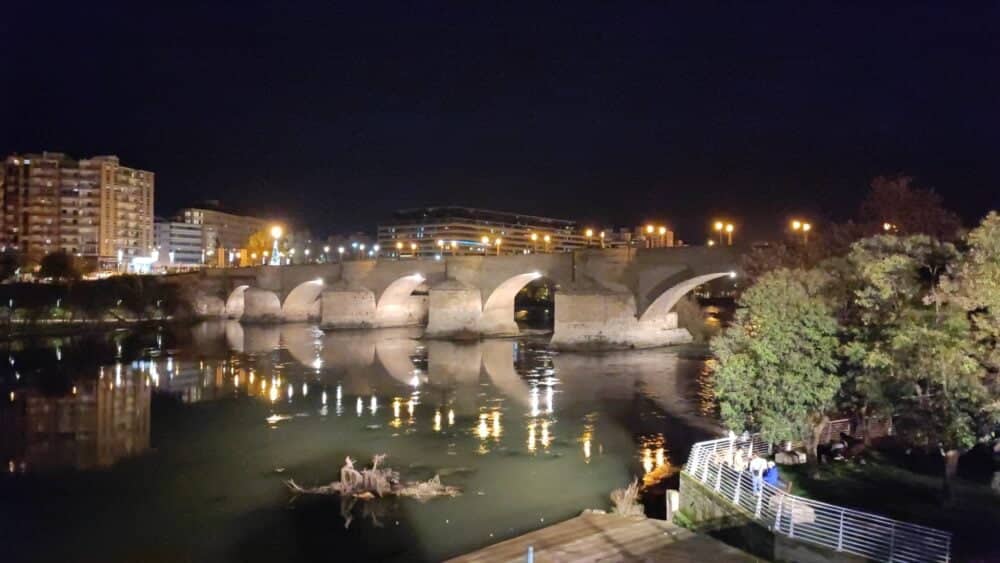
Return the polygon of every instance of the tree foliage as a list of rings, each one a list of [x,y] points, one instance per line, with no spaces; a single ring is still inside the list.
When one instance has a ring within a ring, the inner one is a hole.
[[[66,251],[60,250],[45,255],[41,260],[39,272],[39,276],[43,278],[51,278],[57,280],[73,280],[81,278],[81,272],[74,256]]]
[[[777,441],[805,439],[812,444],[814,431],[831,407],[839,386],[837,374],[837,323],[822,292],[830,278],[819,271],[781,269],[764,275],[743,294],[733,324],[721,335],[713,340],[712,347],[720,363],[715,376],[715,386],[723,420],[731,428],[759,431],[766,440]]]
[[[962,225],[957,215],[943,207],[940,196],[930,189],[915,187],[913,177],[903,175],[876,177],[871,184],[871,190],[860,207],[860,218],[868,233],[881,232],[884,224],[889,222],[894,233],[905,235],[916,234],[924,234],[946,241],[955,240]]]

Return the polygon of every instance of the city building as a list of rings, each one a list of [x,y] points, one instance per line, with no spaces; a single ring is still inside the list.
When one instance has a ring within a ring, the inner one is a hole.
[[[454,206],[402,210],[395,212],[392,219],[378,226],[377,241],[383,255],[405,258],[410,257],[429,257],[441,255],[504,254],[523,254],[541,252],[563,252],[599,245],[599,233],[582,229],[573,221],[522,214]]]
[[[2,208],[0,215],[0,244],[21,251],[31,260],[38,260],[44,255],[57,250],[66,251],[105,269],[115,269],[134,258],[149,256],[153,246],[154,173],[148,171],[122,166],[117,156],[99,156],[78,160],[61,153],[45,152],[39,154],[11,155],[5,159],[2,176],[3,189]]]
[[[162,219],[157,219],[154,226],[155,245],[158,253],[158,265],[169,268],[200,266],[205,263],[205,253],[203,225]]]
[[[203,205],[181,209],[177,214],[175,221],[202,226],[202,246],[210,263],[224,266],[230,253],[237,254],[245,250],[251,235],[266,229],[270,226],[271,222],[265,219],[231,213],[220,209],[218,201],[209,201]]]

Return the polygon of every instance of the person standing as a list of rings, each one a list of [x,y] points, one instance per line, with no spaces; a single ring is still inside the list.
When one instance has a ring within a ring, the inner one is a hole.
[[[767,462],[764,458],[760,457],[755,454],[752,458],[749,464],[749,469],[752,476],[753,493],[760,494],[762,489],[763,479],[763,473],[767,467]]]

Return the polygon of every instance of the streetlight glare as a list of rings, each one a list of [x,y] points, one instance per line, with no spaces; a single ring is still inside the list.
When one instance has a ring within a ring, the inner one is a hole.
[[[272,237],[276,239],[280,238],[282,236],[283,232],[283,231],[282,227],[278,225],[274,225],[273,227],[272,225],[270,232]]]
[[[811,230],[811,224],[808,223],[804,223],[802,226],[803,231],[805,231],[807,232]]]
[[[714,229],[717,231],[722,231],[724,227],[724,224],[720,221],[716,221],[714,224]]]
[[[589,229],[588,227],[585,232],[586,237],[589,238],[593,236],[593,229]]]
[[[489,244],[490,239],[489,238],[488,236],[483,236],[481,239],[482,244]]]
[[[659,233],[662,237],[663,236],[666,234],[667,230],[665,226],[660,226],[659,229]]]
[[[791,226],[793,230],[798,230],[802,227],[802,223],[798,220],[794,220],[791,222]]]
[[[731,224],[727,224],[725,227],[725,231],[728,233],[732,233],[734,230],[734,226]]]
[[[653,225],[647,225],[646,228],[646,232],[650,234],[653,234],[655,229]]]

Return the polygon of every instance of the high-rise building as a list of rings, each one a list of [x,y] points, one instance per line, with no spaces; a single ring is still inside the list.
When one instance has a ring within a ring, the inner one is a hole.
[[[395,212],[392,220],[379,224],[377,238],[383,255],[404,257],[417,256],[493,254],[524,254],[536,252],[564,252],[600,244],[593,234],[590,240],[574,221],[522,214],[461,207],[448,206],[403,210]]]
[[[32,260],[61,249],[103,267],[113,267],[134,257],[150,255],[153,245],[153,220],[154,176],[152,172],[122,166],[117,156],[97,156],[76,161],[62,153],[44,152],[40,154],[11,155],[6,158],[3,170],[3,196],[0,217],[0,244],[18,249]]]

